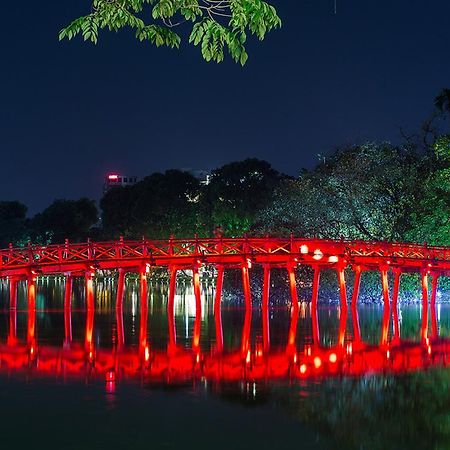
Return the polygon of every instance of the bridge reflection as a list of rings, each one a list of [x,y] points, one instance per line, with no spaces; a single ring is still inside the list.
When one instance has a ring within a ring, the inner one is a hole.
[[[168,325],[168,343],[164,350],[153,348],[149,343],[148,316],[148,302],[141,302],[140,311],[139,341],[137,346],[125,346],[123,312],[121,307],[117,307],[115,316],[117,333],[117,339],[110,348],[97,347],[94,342],[95,314],[94,308],[87,308],[83,343],[72,341],[72,314],[70,302],[66,297],[64,311],[64,338],[60,347],[40,343],[36,336],[36,308],[28,309],[26,340],[17,338],[17,309],[9,309],[9,330],[7,340],[0,344],[0,370],[24,372],[31,375],[105,380],[111,390],[119,380],[134,378],[151,382],[177,384],[200,380],[222,382],[245,381],[262,381],[276,379],[294,380],[314,377],[361,376],[367,373],[401,373],[436,366],[445,366],[450,352],[450,339],[439,336],[434,304],[430,307],[431,329],[429,334],[428,314],[422,313],[422,323],[419,341],[414,342],[401,339],[397,307],[390,308],[385,302],[379,344],[369,345],[361,338],[358,311],[355,306],[340,309],[337,343],[331,347],[321,345],[317,305],[311,305],[311,332],[305,341],[312,344],[298,345],[298,332],[299,307],[291,306],[290,325],[283,347],[271,345],[268,306],[267,302],[263,300],[262,323],[263,334],[261,342],[251,342],[251,307],[246,308],[240,335],[241,342],[238,350],[228,350],[224,344],[221,314],[220,309],[215,311],[215,345],[205,351],[200,344],[201,316],[196,316],[190,344],[187,348],[177,343],[174,309],[169,304]],[[347,330],[348,318],[351,323],[351,331]],[[146,291],[145,281],[140,288]]]

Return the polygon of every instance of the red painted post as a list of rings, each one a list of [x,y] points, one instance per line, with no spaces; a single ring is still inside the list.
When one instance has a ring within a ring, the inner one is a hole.
[[[311,311],[313,342],[316,347],[320,344],[320,332],[318,316],[318,301],[320,278],[320,267],[316,266],[314,269],[313,287],[312,292]]]
[[[86,306],[87,310],[94,309],[95,305],[94,294],[94,287],[93,276],[92,272],[89,271],[85,273],[85,288]]]
[[[140,321],[140,352],[141,356],[146,354],[147,343],[148,309],[148,286],[147,275],[144,269],[140,275],[140,304],[141,308]]]
[[[250,347],[251,317],[252,319],[252,304],[250,288],[249,274],[249,270],[247,266],[242,266],[242,272],[243,284],[245,303],[245,312],[244,325],[242,335],[241,347],[241,351],[244,357],[246,357]]]
[[[353,335],[355,342],[361,342],[361,334],[359,320],[359,316],[357,306],[359,296],[361,277],[362,271],[360,266],[355,266],[354,271],[354,283],[352,295],[351,305],[352,311]]]
[[[118,277],[116,295],[116,316],[117,338],[117,349],[122,350],[124,343],[124,336],[123,313],[123,301],[124,297],[125,277],[126,274],[124,268],[118,268]]]
[[[433,307],[434,307],[436,303],[437,291],[439,280],[439,274],[437,273],[433,273],[432,280],[432,290],[430,302]]]
[[[71,274],[65,276],[65,286],[64,311],[65,336],[65,345],[67,346],[71,344],[72,338],[72,333],[71,312],[72,292],[73,282],[73,278]]]
[[[421,336],[423,340],[426,340],[428,336],[428,274],[426,271],[422,271],[421,277],[422,297],[422,317]]]
[[[119,268],[118,271],[118,278],[116,296],[116,308],[120,308],[120,310],[123,306],[124,289],[125,285],[125,271],[123,268]]]
[[[18,280],[17,277],[10,277],[9,283],[10,291],[10,309],[9,326],[8,345],[15,345],[17,338],[17,310],[16,312],[17,304],[17,284]]]
[[[176,332],[175,315],[174,304],[176,289],[176,285],[177,269],[173,267],[169,269],[170,275],[170,281],[168,297],[167,312],[168,317],[169,339],[169,346],[172,347],[176,346]]]
[[[381,334],[380,345],[385,345],[388,341],[389,324],[390,316],[390,304],[389,291],[388,274],[387,269],[383,268],[381,270],[382,285],[382,289],[384,304],[384,308],[382,326]]]
[[[145,270],[142,270],[140,274],[140,296],[141,308],[143,307],[147,308],[148,306],[148,285],[147,274]]]
[[[433,273],[432,280],[432,289],[430,303],[431,316],[432,328],[432,336],[433,338],[437,338],[439,333],[438,331],[438,327],[436,315],[436,303],[437,291],[439,279],[439,274],[437,273]]]
[[[401,273],[401,269],[397,268],[395,269],[394,270],[394,282],[393,291],[392,302],[392,306],[395,310],[397,308],[398,302],[400,283]]]
[[[17,283],[18,281],[17,277],[12,276],[14,277],[10,277],[9,283],[10,289],[10,308],[14,308],[15,310],[17,307]]]
[[[264,265],[264,274],[262,298],[262,318],[263,340],[263,349],[266,354],[270,348],[270,332],[269,309],[270,281],[270,265]]]
[[[198,349],[200,343],[201,327],[201,316],[202,312],[201,303],[201,292],[199,275],[198,268],[195,264],[192,269],[193,273],[194,294],[196,305],[196,313],[194,325],[193,341],[192,343],[193,349]]]
[[[339,267],[337,270],[338,274],[340,294],[340,300],[341,308],[340,315],[341,313],[338,341],[339,345],[342,346],[344,345],[346,328],[347,314],[348,309],[347,306],[347,297],[345,277],[344,267]]]
[[[344,346],[345,342],[345,336],[347,324],[348,314],[348,308],[342,308],[340,312],[339,320],[338,341],[338,345],[342,347]]]
[[[222,353],[223,349],[223,333],[221,311],[221,299],[223,286],[224,270],[224,265],[218,265],[217,268],[218,272],[217,275],[215,295],[214,310],[215,319],[216,335],[216,341],[217,351]]]
[[[85,349],[88,354],[88,358],[91,363],[93,359],[93,337],[94,321],[94,317],[95,311],[93,307],[87,309],[86,319],[85,340]]]
[[[357,305],[359,294],[361,278],[361,272],[362,274],[361,266],[355,266],[354,271],[354,283],[351,304],[352,302],[352,307],[356,307]]]
[[[298,296],[297,291],[295,273],[293,265],[288,264],[287,268],[288,272],[290,289],[291,299],[292,304],[291,311],[291,322],[288,337],[288,342],[287,351],[291,352],[295,351],[296,345],[296,338],[298,322],[299,308]]]
[[[116,316],[117,338],[117,347],[120,351],[123,348],[124,344],[124,335],[123,314],[123,309],[121,305],[120,306],[116,306]]]
[[[357,307],[352,305],[352,311],[351,315],[352,315],[353,336],[353,340],[356,344],[361,342],[361,335],[359,319],[359,315]]]
[[[401,277],[401,269],[397,267],[394,271],[394,284],[393,288],[392,307],[393,313],[394,335],[394,339],[397,343],[400,339],[400,326],[398,312],[398,300],[399,292]]]
[[[347,309],[347,298],[346,285],[344,268],[340,266],[337,270],[338,274],[340,297],[341,308],[343,309]]]
[[[28,277],[27,284],[28,313],[28,319],[27,340],[29,345],[34,346],[35,344],[35,339],[36,311],[36,279],[34,273]]]

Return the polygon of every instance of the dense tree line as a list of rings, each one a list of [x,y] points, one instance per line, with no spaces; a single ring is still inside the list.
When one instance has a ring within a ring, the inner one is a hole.
[[[190,173],[178,170],[169,170],[164,173],[153,173],[132,186],[110,188],[100,200],[100,214],[94,201],[84,198],[77,200],[56,200],[46,209],[32,218],[26,218],[26,206],[16,201],[0,202],[0,243],[2,247],[10,244],[23,245],[30,241],[39,243],[62,242],[67,238],[72,241],[83,241],[90,237],[94,239],[137,238],[166,238],[173,235],[178,237],[222,235],[226,236],[257,235],[294,235],[310,237],[419,242],[440,245],[450,245],[450,134],[440,133],[432,122],[437,120],[445,124],[450,114],[450,90],[444,90],[436,99],[436,112],[424,128],[421,135],[408,138],[404,145],[396,146],[386,142],[372,142],[340,148],[327,156],[319,158],[318,164],[312,170],[303,170],[296,179],[275,171],[268,162],[254,159],[229,163],[212,171],[207,183],[201,182]]]

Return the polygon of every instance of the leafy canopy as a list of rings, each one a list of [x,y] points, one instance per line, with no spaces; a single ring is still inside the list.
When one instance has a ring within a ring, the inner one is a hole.
[[[226,48],[231,57],[243,66],[248,58],[245,46],[248,33],[255,35],[259,40],[263,40],[267,32],[282,25],[274,7],[263,0],[92,0],[91,13],[76,19],[60,31],[59,40],[66,38],[70,39],[81,34],[85,41],[89,40],[95,44],[98,40],[99,30],[119,31],[124,28],[130,28],[135,31],[136,38],[141,41],[147,41],[157,46],[166,46],[178,49],[182,38],[173,30],[183,24],[191,23],[189,42],[200,47],[204,60],[219,62],[223,61]]]

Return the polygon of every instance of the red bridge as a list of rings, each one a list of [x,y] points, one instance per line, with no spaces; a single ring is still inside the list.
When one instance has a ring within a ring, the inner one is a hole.
[[[355,274],[351,305],[356,308],[362,271],[367,270],[380,270],[384,303],[388,310],[392,299],[392,309],[396,312],[401,273],[406,272],[420,272],[422,280],[423,316],[424,324],[428,322],[429,276],[432,275],[431,306],[435,304],[439,275],[450,275],[450,248],[381,242],[341,241],[268,237],[262,238],[171,239],[163,241],[126,241],[122,239],[117,242],[72,244],[41,246],[30,245],[26,248],[11,248],[0,251],[0,277],[8,277],[10,285],[10,307],[14,309],[17,304],[17,282],[26,280],[28,292],[28,308],[35,309],[36,277],[40,275],[64,274],[66,278],[66,307],[71,302],[73,276],[81,276],[85,278],[87,310],[94,309],[94,278],[97,270],[118,270],[118,280],[116,305],[119,310],[122,306],[126,271],[140,273],[141,285],[141,298],[147,298],[147,275],[155,266],[168,268],[170,273],[170,285],[168,299],[169,318],[173,316],[177,271],[181,269],[192,269],[197,316],[201,315],[201,301],[199,267],[203,265],[214,265],[217,270],[215,305],[216,320],[220,321],[220,310],[224,269],[229,268],[239,268],[242,272],[245,305],[247,310],[246,321],[251,322],[252,301],[249,278],[249,271],[254,264],[264,267],[264,280],[261,306],[263,311],[263,323],[268,331],[268,313],[270,278],[270,269],[284,267],[288,271],[293,315],[298,316],[299,303],[297,295],[295,269],[298,265],[306,265],[314,268],[312,300],[312,311],[316,312],[321,268],[335,269],[338,273],[341,307],[344,312],[347,308],[347,297],[345,269],[351,267]],[[388,271],[395,273],[391,300],[389,290]],[[427,337],[426,326],[423,330],[423,339]],[[175,333],[173,323],[169,332]],[[314,335],[314,341],[318,343],[318,337]],[[199,329],[195,333],[199,338]]]

